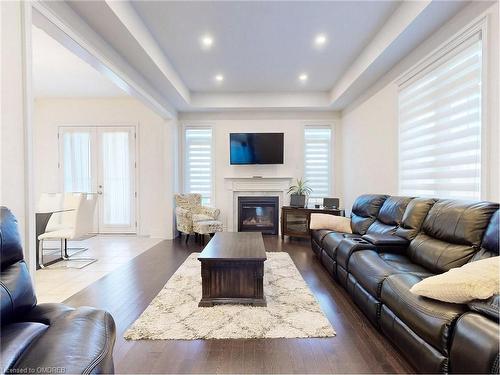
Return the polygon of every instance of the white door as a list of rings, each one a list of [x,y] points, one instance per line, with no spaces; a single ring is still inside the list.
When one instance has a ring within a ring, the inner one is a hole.
[[[135,127],[61,127],[59,132],[60,146],[60,167],[63,192],[90,192],[98,195],[95,229],[99,233],[136,233],[135,148]]]

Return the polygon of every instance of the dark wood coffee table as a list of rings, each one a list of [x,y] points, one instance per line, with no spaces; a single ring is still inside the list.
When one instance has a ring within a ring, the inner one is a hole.
[[[215,234],[198,258],[201,263],[202,289],[202,298],[199,303],[199,307],[208,307],[217,304],[250,304],[256,306],[267,306],[263,291],[264,262],[267,258],[261,232],[221,232]]]

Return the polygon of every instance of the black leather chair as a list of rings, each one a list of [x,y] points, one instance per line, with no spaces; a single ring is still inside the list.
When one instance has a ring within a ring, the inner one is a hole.
[[[484,202],[471,202],[417,198],[403,201],[398,197],[400,204],[407,204],[399,221],[400,210],[393,210],[393,228],[369,233],[371,226],[387,229],[389,220],[385,218],[385,228],[374,221],[360,238],[345,238],[335,245],[323,240],[316,254],[330,253],[335,250],[337,272],[333,274],[346,289],[371,322],[378,328],[403,352],[418,371],[428,373],[465,372],[469,373],[484,372],[498,373],[499,350],[498,327],[498,296],[488,301],[475,301],[468,305],[446,303],[414,295],[408,290],[416,283],[425,278],[485,257],[497,256],[499,231],[498,218],[498,203]],[[318,246],[312,235],[313,249]],[[359,201],[367,202],[363,195]],[[325,248],[335,246],[336,250]],[[384,202],[392,200],[389,196]]]
[[[16,219],[7,207],[0,207],[0,246],[1,268],[0,278],[1,306],[1,328],[0,337],[1,345],[2,371],[9,373],[64,373],[68,374],[79,373],[114,373],[112,356],[115,339],[115,324],[110,314],[105,311],[87,307],[71,308],[61,304],[37,304],[35,294],[23,255]]]

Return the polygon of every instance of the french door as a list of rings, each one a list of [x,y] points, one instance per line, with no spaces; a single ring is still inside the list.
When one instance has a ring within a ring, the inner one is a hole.
[[[135,157],[135,127],[82,127],[68,127],[64,126],[59,128],[59,165],[61,184],[64,192],[78,192],[95,193],[98,197],[94,228],[97,233],[136,233],[137,228],[136,218]]]

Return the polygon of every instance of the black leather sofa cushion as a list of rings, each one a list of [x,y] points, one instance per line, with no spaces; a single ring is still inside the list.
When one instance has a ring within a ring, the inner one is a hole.
[[[396,231],[397,227],[396,225],[388,225],[381,222],[377,220],[375,220],[370,226],[367,230],[366,233],[370,233],[387,234],[393,233]]]
[[[500,212],[498,209],[493,215],[483,237],[480,250],[474,254],[470,261],[475,261],[491,257],[498,256],[499,254],[500,229],[499,222]]]
[[[74,310],[74,308],[58,303],[44,303],[36,306],[24,317],[24,321],[43,323],[41,324],[50,325],[63,315],[68,313]]]
[[[493,296],[486,300],[476,300],[469,303],[468,305],[471,310],[478,312],[498,322],[499,320],[500,308],[499,310],[500,304],[500,297],[498,294]]]
[[[367,233],[382,234],[391,234],[395,232],[401,221],[408,204],[413,198],[409,197],[390,196],[385,200],[378,213],[376,219],[370,227],[368,228]]]
[[[115,338],[115,327],[112,317],[105,311],[87,307],[80,307],[76,309],[67,308],[63,306],[60,311],[55,311],[53,303],[46,306],[49,312],[45,311],[46,307],[42,304],[37,306],[30,316],[39,315],[50,321],[50,325],[46,331],[25,350],[14,366],[15,371],[23,371],[30,368],[47,367],[64,368],[66,373],[106,373],[113,372],[112,351]]]
[[[371,225],[375,220],[377,215],[382,205],[388,196],[386,195],[365,194],[357,198],[353,205],[351,215],[351,226],[353,233],[364,235]]]
[[[335,232],[331,232],[324,237],[323,242],[323,250],[334,260],[336,260],[336,255],[337,249],[341,241],[347,238],[360,238],[361,236],[357,234],[351,234]]]
[[[422,226],[424,233],[434,238],[444,241],[456,244],[470,245],[479,248],[484,234],[492,216],[498,209],[498,204],[487,202],[473,202],[450,200],[439,200],[433,206],[429,212]]]
[[[435,199],[423,198],[414,198],[409,202],[405,211],[402,218],[400,225],[396,230],[395,234],[400,237],[404,238],[410,241],[414,239],[420,230],[423,223],[429,211],[436,201]]]
[[[328,234],[333,232],[332,230],[324,229],[321,229],[317,230],[312,230],[311,233],[311,239],[315,241],[319,246],[322,246],[324,237]]]
[[[455,326],[455,330],[450,352],[450,372],[455,373],[474,373],[499,374],[499,325],[485,317],[475,313],[466,313],[459,318]]]
[[[419,275],[424,276],[428,276],[432,275],[428,270],[412,262],[407,256],[402,254],[386,253],[379,253],[380,258],[386,263],[395,268],[402,273],[410,273]]]
[[[408,252],[412,261],[426,268],[431,272],[437,274],[445,272],[453,268],[460,267],[469,261],[479,249],[469,245],[455,244],[436,239],[420,232],[415,239],[410,244],[408,248]]]
[[[347,238],[341,241],[337,249],[337,262],[344,270],[348,270],[348,263],[351,255],[355,252],[363,250],[376,250],[375,245],[374,245],[363,239],[358,237],[359,238]]]
[[[17,361],[25,349],[40,335],[45,332],[48,326],[40,323],[24,322],[15,323],[2,326],[1,341],[1,365],[3,371],[12,367]]]
[[[408,258],[403,255],[392,254],[388,253],[381,253],[371,250],[363,250],[355,252],[351,256],[348,265],[349,271],[355,278],[359,284],[369,292],[374,297],[379,298],[382,286],[386,278],[392,275],[404,272],[407,273],[409,272],[424,276],[432,275],[424,268],[411,262]]]
[[[19,261],[6,268],[1,271],[0,289],[1,293],[1,320],[3,325],[21,317],[35,306],[36,302],[35,294],[32,285],[30,276],[25,261]]]
[[[422,230],[410,244],[409,249],[410,258],[415,262],[427,268],[434,273],[441,273],[455,267],[459,267],[468,262],[478,250],[484,233],[492,216],[498,208],[498,204],[487,202],[476,202],[439,200],[431,208],[422,226]]]
[[[414,197],[390,196],[384,202],[377,216],[377,220],[387,225],[399,225],[402,219],[403,215],[406,210],[407,206]]]
[[[410,292],[410,288],[415,284],[422,280],[422,276],[411,274],[397,274],[387,277],[382,286],[381,295],[382,302],[403,322],[427,342],[447,356],[454,325],[459,316],[467,311],[467,307],[464,305],[448,303],[437,301],[416,295]]]
[[[498,209],[493,215],[484,235],[481,245],[481,249],[482,248],[493,253],[494,256],[499,255],[499,247],[500,247],[499,243],[500,223],[499,224],[500,218],[500,212]]]
[[[7,267],[23,259],[23,252],[20,239],[17,220],[14,216],[11,211],[4,207],[0,207],[0,255],[1,269],[3,270]]]

